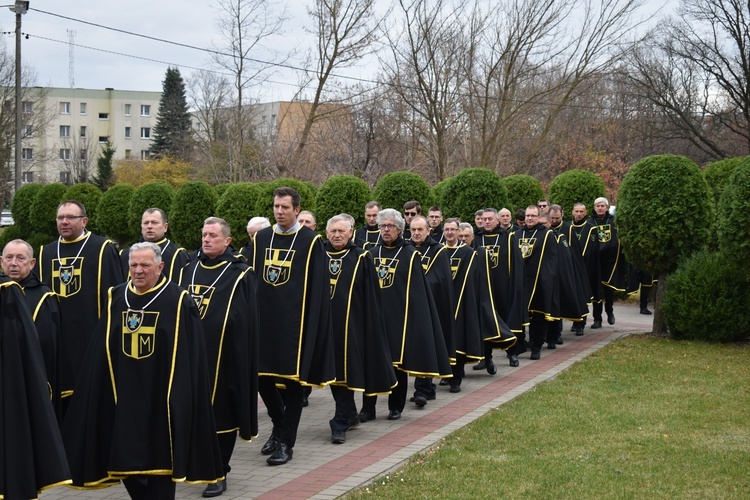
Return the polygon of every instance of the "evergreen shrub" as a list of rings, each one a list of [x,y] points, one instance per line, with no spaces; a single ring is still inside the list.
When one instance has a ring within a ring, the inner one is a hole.
[[[368,185],[362,179],[349,175],[340,175],[331,177],[323,183],[316,195],[316,217],[319,229],[324,229],[329,218],[341,213],[351,214],[355,219],[355,226],[358,227],[364,224],[364,207],[371,200],[372,195]]]
[[[750,157],[746,157],[744,161],[736,165],[720,198],[718,211],[721,215],[717,217],[716,230],[719,248],[738,268],[745,268],[750,260]]]
[[[117,184],[112,187],[102,194],[97,211],[97,225],[101,234],[116,241],[119,247],[123,248],[138,239],[140,232],[135,233],[128,217],[123,214],[128,214],[131,201],[136,189],[132,184]]]
[[[232,242],[233,247],[238,250],[247,243],[248,239],[247,230],[247,223],[253,216],[254,208],[258,202],[262,188],[256,184],[247,182],[229,185],[217,202],[215,215],[222,218],[231,226]]]
[[[444,191],[444,202],[442,207],[445,218],[452,217],[459,217],[462,221],[473,223],[474,219],[474,214],[477,210],[491,207],[499,210],[508,205],[508,194],[499,177],[494,171],[484,168],[469,168],[462,171],[450,179]]]
[[[204,220],[214,214],[217,198],[215,190],[205,182],[192,181],[183,185],[176,193],[169,216],[169,228],[174,239],[178,244],[189,251],[201,246],[202,229]]]
[[[300,194],[301,200],[301,210],[307,210],[316,213],[315,204],[315,194],[311,188],[311,184],[290,178],[280,178],[268,183],[264,183],[257,203],[254,211],[256,216],[266,216],[273,224],[275,220],[273,214],[273,192],[276,188],[283,187],[290,187],[296,190]]]
[[[143,185],[136,190],[131,199],[127,214],[131,230],[136,237],[141,234],[141,222],[143,213],[146,209],[153,208],[159,208],[169,215],[172,209],[172,205],[176,191],[172,185],[162,182],[151,182]]]
[[[524,174],[517,174],[508,176],[502,179],[501,184],[506,188],[508,199],[508,203],[507,207],[513,215],[517,209],[525,209],[530,205],[536,205],[539,200],[544,198],[544,191],[540,182],[534,177]],[[503,207],[496,207],[499,209]]]
[[[585,204],[589,214],[593,213],[594,200],[599,197],[606,196],[606,188],[604,182],[594,173],[584,170],[570,170],[560,174],[550,183],[547,196],[551,203],[561,205],[564,211],[564,218],[568,220],[572,219],[572,210],[575,203],[581,202]],[[612,200],[608,201],[612,204],[616,203]],[[536,199],[533,204],[536,204]]]
[[[411,200],[415,200],[419,202],[425,215],[429,206],[433,205],[433,200],[430,187],[420,176],[412,172],[405,172],[394,172],[387,174],[380,179],[373,189],[373,198],[379,202],[383,208],[392,208],[401,212],[403,208],[404,203]]]
[[[702,173],[708,185],[709,191],[715,207],[718,208],[721,195],[726,187],[730,177],[736,166],[748,160],[749,156],[728,158],[710,163],[703,168]]]
[[[673,338],[682,339],[727,342],[745,341],[750,339],[750,314],[746,314],[750,307],[750,285],[747,272],[739,272],[738,268],[717,252],[700,251],[695,253],[681,264],[677,271],[668,277],[662,304],[662,308],[670,334]]]
[[[100,229],[97,224],[97,215],[98,207],[102,194],[101,190],[93,184],[89,183],[79,183],[70,186],[64,196],[64,199],[76,200],[85,206],[88,219],[87,229],[96,234],[100,234]]]
[[[38,192],[43,186],[38,183],[31,183],[23,186],[15,193],[11,205],[11,210],[15,224],[20,231],[20,238],[27,238],[35,231],[30,219],[31,207]]]
[[[68,187],[61,183],[52,183],[43,186],[37,193],[31,206],[30,215],[30,221],[33,232],[37,232],[48,235],[58,235],[56,221],[57,209],[63,199]]]

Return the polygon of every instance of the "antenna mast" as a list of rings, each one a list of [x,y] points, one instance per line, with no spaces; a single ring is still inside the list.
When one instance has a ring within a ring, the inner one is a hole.
[[[73,30],[67,30],[68,37],[69,51],[69,82],[70,88],[74,88],[75,84],[74,75],[74,54],[75,38],[76,32]]]

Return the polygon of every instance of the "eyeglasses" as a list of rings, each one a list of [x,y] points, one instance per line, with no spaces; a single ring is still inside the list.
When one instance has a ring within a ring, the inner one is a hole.
[[[407,212],[409,211],[403,213],[407,216],[416,216],[417,214],[416,210],[415,212]]]
[[[546,208],[549,206],[546,204],[539,204],[538,207],[541,208]]]
[[[380,224],[379,227],[382,230],[388,230],[395,229],[398,227],[394,224]]]
[[[58,221],[71,220],[78,219],[86,217],[87,216],[81,215],[61,215],[56,217],[57,222]]]

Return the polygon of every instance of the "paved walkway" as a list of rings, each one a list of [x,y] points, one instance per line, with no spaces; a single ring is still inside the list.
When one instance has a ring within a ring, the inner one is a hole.
[[[309,399],[310,405],[304,410],[292,461],[282,466],[268,466],[259,451],[269,434],[271,426],[264,407],[259,408],[260,436],[249,443],[238,441],[232,461],[233,469],[228,478],[228,490],[221,499],[299,499],[306,498],[329,499],[337,497],[401,466],[414,455],[428,448],[453,431],[468,424],[492,409],[522,394],[541,382],[552,378],[571,365],[625,334],[650,331],[653,317],[641,315],[636,304],[615,304],[616,325],[596,330],[586,328],[584,337],[576,337],[569,331],[570,323],[565,321],[563,332],[564,344],[553,350],[542,349],[542,360],[530,361],[528,352],[520,357],[520,368],[510,368],[502,352],[496,351],[495,360],[499,372],[493,377],[482,371],[473,371],[468,364],[460,394],[450,394],[447,386],[438,387],[438,397],[421,410],[409,402],[399,421],[387,421],[387,397],[379,397],[377,418],[347,432],[347,441],[340,445],[331,444],[328,420],[333,416],[333,400],[328,390],[314,390]],[[57,488],[41,494],[41,500],[69,498],[129,499],[122,485],[103,490],[81,491]],[[202,486],[177,485],[177,499],[201,498]]]

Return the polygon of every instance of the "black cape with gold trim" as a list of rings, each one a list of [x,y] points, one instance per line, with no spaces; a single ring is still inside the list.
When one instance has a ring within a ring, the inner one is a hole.
[[[205,335],[213,407],[217,433],[239,430],[240,437],[248,442],[258,435],[257,407],[258,403],[257,323],[255,289],[255,278],[242,257],[228,250],[213,260],[202,253],[197,261],[191,262],[183,271],[180,286],[191,294],[198,308]]]
[[[379,245],[368,250],[374,257],[376,270],[378,274],[382,303],[392,362],[396,368],[417,377],[431,377],[446,378],[452,376],[450,361],[440,325],[439,317],[420,262],[420,255],[411,244],[400,237],[394,241],[392,246]]]
[[[524,259],[524,295],[529,313],[539,313],[544,315],[546,320],[551,321],[559,319],[560,309],[558,279],[558,247],[554,232],[541,224],[531,229],[521,229],[516,232],[517,243]]]
[[[24,290],[26,302],[29,307],[38,334],[48,380],[51,400],[57,416],[61,419],[59,380],[60,357],[61,317],[58,299],[49,287],[40,282],[33,272],[19,282]]]
[[[581,278],[582,267],[576,268],[575,259],[581,257],[570,246],[564,233],[552,230],[558,246],[558,267],[557,272],[558,276],[559,318],[574,321],[582,321],[588,314],[588,303],[591,296],[587,281]]]
[[[330,313],[330,290],[325,249],[321,237],[309,228],[302,226],[293,232],[279,233],[274,226],[258,231],[255,236],[254,270],[257,276],[257,300],[259,315],[259,375],[285,378],[315,386],[323,386],[335,380],[334,352]]]
[[[625,266],[624,259],[615,223],[615,217],[607,213],[604,217],[600,218],[595,214],[588,220],[596,227],[597,234],[599,241],[599,254],[600,274],[601,284],[617,291],[625,291]]]
[[[164,266],[163,273],[167,278],[176,283],[180,283],[180,277],[182,269],[188,264],[189,259],[187,249],[179,247],[169,239],[165,237],[158,241],[154,242],[161,249]],[[129,267],[129,256],[130,248],[126,248],[120,252],[120,257],[123,270],[123,275],[128,279],[130,278]],[[138,242],[144,242],[144,238],[140,238]]]
[[[37,273],[40,280],[52,289],[59,299],[63,321],[61,335],[60,391],[64,398],[72,394],[80,372],[84,355],[102,310],[107,305],[107,292],[110,287],[120,284],[124,281],[120,259],[113,242],[87,231],[81,237],[69,243],[61,238],[42,247],[39,252]],[[60,251],[60,260],[57,254],[58,244]],[[80,256],[76,258],[80,249]]]
[[[412,244],[420,254],[420,261],[437,310],[446,347],[451,364],[456,364],[456,347],[454,337],[455,323],[454,314],[455,308],[450,257],[444,246],[428,235],[422,245]]]
[[[567,238],[571,248],[579,255],[583,261],[583,271],[578,271],[584,273],[589,286],[589,290],[591,294],[589,301],[602,301],[602,296],[599,261],[599,242],[597,228],[589,221],[585,219],[578,223],[572,221],[564,222],[562,230]]]
[[[351,390],[363,392],[367,395],[378,395],[389,394],[397,382],[391,359],[380,300],[377,276],[371,254],[349,242],[345,248],[337,251],[327,241],[326,248],[328,256],[328,269],[330,277],[332,322],[336,368],[336,381],[332,384],[344,386]]]
[[[187,292],[162,276],[155,287],[141,295],[126,283],[110,289],[108,303],[85,358],[81,382],[72,398],[63,423],[63,435],[75,487],[95,488],[109,486],[132,474],[166,475],[176,482],[206,483],[216,481],[224,476],[212,409],[204,334],[195,303]]]
[[[355,231],[353,242],[356,246],[365,250],[366,250],[381,243],[381,234],[377,225],[373,226],[365,225],[363,227],[359,228]]]
[[[70,475],[57,420],[51,403],[45,368],[36,330],[19,285],[5,277],[0,277],[0,359],[2,366],[0,433],[3,466],[0,475],[0,498],[11,499],[23,499],[36,498],[39,491],[56,486],[70,483]]]
[[[523,325],[528,322],[528,314],[524,297],[524,264],[516,238],[515,233],[496,229],[495,232],[483,232],[475,237],[476,248],[485,248],[487,252],[493,301],[498,313],[513,333],[520,333],[523,329]]]

